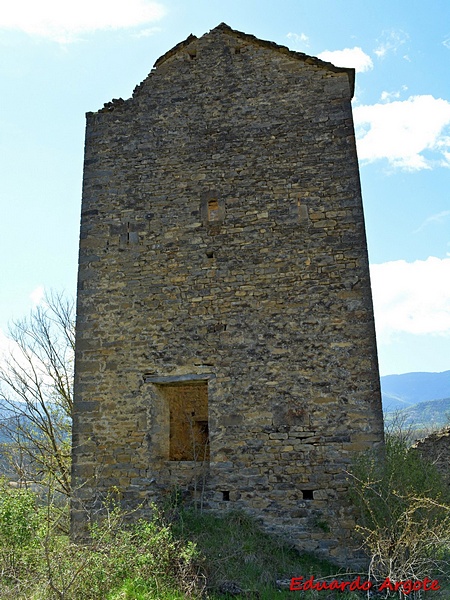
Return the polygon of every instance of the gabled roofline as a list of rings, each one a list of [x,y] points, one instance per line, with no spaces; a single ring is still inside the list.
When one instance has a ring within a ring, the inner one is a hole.
[[[196,35],[190,34],[184,41],[180,42],[157,59],[152,68],[156,68],[163,63],[169,58],[174,55],[180,50],[185,47],[189,45],[194,41],[198,39]]]
[[[337,73],[347,73],[349,79],[351,94],[352,98],[354,94],[355,78],[355,69],[342,67],[337,67],[331,63],[323,61],[316,57],[308,55],[304,53],[291,50],[287,47],[274,42],[262,40],[253,35],[238,31],[233,29],[225,23],[221,23],[209,32],[223,31],[238,38],[281,53],[286,54],[293,58],[299,59],[308,64]],[[200,38],[192,34],[183,41],[179,43],[160,57],[154,64],[155,69],[169,58],[177,53],[183,48]]]

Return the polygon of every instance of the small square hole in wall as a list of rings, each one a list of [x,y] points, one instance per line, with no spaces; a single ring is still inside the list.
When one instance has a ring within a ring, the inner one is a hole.
[[[230,501],[230,492],[228,491],[222,491],[222,500],[225,501]]]
[[[313,500],[313,490],[302,490],[303,498],[305,500]]]

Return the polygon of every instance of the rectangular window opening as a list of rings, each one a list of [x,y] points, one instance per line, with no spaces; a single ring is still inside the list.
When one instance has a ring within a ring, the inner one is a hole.
[[[217,191],[210,190],[202,193],[201,195],[200,208],[200,212],[203,226],[208,227],[209,233],[214,236],[218,231],[218,229],[225,219],[226,211],[225,201],[221,198]]]
[[[303,498],[305,500],[313,500],[313,494],[314,490],[302,490]]]
[[[219,220],[219,204],[217,199],[212,199],[208,201],[208,220],[211,221],[215,221]]]
[[[230,492],[228,491],[222,491],[222,500],[225,501],[230,501]]]
[[[169,461],[195,461],[199,462],[208,461],[210,456],[209,445],[208,402],[208,387],[206,381],[194,382],[160,386],[161,392],[168,402],[170,418],[169,451]]]

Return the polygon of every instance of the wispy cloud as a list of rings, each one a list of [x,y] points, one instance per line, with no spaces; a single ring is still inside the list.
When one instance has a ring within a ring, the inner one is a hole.
[[[373,64],[372,59],[359,47],[352,48],[346,48],[341,50],[331,51],[325,51],[319,54],[318,56],[321,60],[332,63],[336,66],[345,67],[352,67],[358,72],[363,72],[373,69]]]
[[[378,46],[374,50],[375,55],[379,58],[383,58],[390,52],[396,52],[399,47],[406,43],[409,38],[408,34],[401,30],[391,30],[387,31],[383,31],[382,35],[378,41]],[[407,56],[403,57],[408,60]]]
[[[291,32],[289,32],[286,36],[295,47],[308,47],[309,45],[309,37],[305,34],[303,32],[299,34]]]
[[[450,49],[450,37],[447,38],[442,42],[445,47],[449,49]]]
[[[31,292],[30,297],[33,307],[36,307],[42,304],[45,298],[45,291],[43,286],[39,285]]]
[[[400,98],[400,93],[399,91],[395,92],[391,92],[383,91],[380,98],[382,102],[388,101],[392,101],[392,100]]]
[[[447,220],[450,215],[450,210],[447,210],[430,216],[424,220],[424,222],[412,233],[417,233],[421,231],[429,225],[432,224],[438,223],[438,224],[442,223]]]
[[[417,170],[430,168],[436,164],[449,167],[450,137],[445,133],[450,124],[450,102],[427,95],[413,96],[404,101],[399,101],[354,107],[354,115],[357,137],[359,159],[370,162],[381,159],[387,159],[391,166],[409,170]],[[423,152],[434,153],[434,157],[430,158],[425,156]]]
[[[61,43],[67,43],[75,41],[83,34],[90,33],[99,30],[129,28],[160,20],[166,14],[166,10],[162,3],[149,0],[75,0],[70,1],[54,0],[16,0],[10,3],[0,11],[0,29],[6,29],[20,31],[30,35],[49,39]]]
[[[145,29],[140,30],[132,36],[138,38],[149,37],[163,30],[159,27],[154,26],[156,27],[143,28]]]
[[[394,100],[399,99],[402,93],[402,92],[406,92],[409,88],[405,85],[403,85],[402,87],[401,85],[401,90],[394,91],[392,92],[384,91],[381,93],[380,100],[383,102],[390,102]]]
[[[450,336],[450,288],[448,284],[450,280],[450,258],[441,259],[434,257],[430,257],[426,260],[409,263],[402,260],[373,265],[371,267],[371,276],[375,316],[378,341],[386,343],[397,333],[404,332],[417,335],[428,334],[436,334]]]

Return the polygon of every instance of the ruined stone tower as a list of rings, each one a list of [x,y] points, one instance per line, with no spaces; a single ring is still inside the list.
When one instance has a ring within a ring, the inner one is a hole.
[[[266,528],[283,533],[301,547],[341,558],[353,525],[346,506],[345,471],[356,452],[382,442],[382,416],[364,223],[351,106],[355,72],[233,30],[222,24],[199,39],[192,35],[165,54],[129,100],[113,101],[87,117],[79,270],[73,453],[74,503],[72,517],[74,532],[113,485],[121,491],[123,502],[145,514],[149,503],[177,489],[200,500],[205,509],[240,508],[260,518]]]

